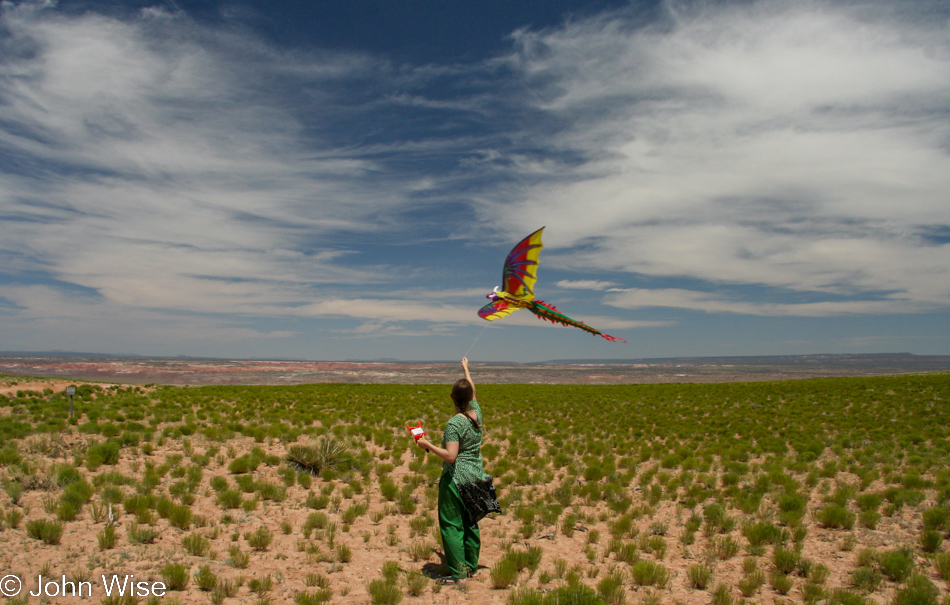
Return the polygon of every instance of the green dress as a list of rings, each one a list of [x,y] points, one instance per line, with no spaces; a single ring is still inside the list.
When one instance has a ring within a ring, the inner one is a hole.
[[[439,487],[439,521],[446,562],[453,576],[460,578],[477,570],[480,547],[480,536],[477,524],[468,522],[464,504],[459,493],[458,485],[486,478],[480,451],[481,443],[481,430],[476,430],[465,415],[457,414],[447,422],[442,441],[443,449],[448,442],[459,442],[459,453],[454,463],[444,462]],[[482,425],[482,415],[478,402],[473,400],[470,405],[476,413],[478,424]]]
[[[459,442],[459,452],[455,463],[443,462],[442,477],[447,476],[454,482],[456,486],[485,479],[486,475],[480,451],[482,440],[481,430],[476,430],[468,417],[463,414],[456,414],[447,422],[441,443],[443,450],[448,442]],[[482,425],[482,414],[478,402],[474,400],[470,404],[472,409],[476,414],[478,424]]]

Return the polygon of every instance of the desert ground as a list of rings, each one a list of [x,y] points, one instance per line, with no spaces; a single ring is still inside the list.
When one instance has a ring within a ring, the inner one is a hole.
[[[96,387],[78,406],[77,420],[60,428],[9,439],[3,445],[0,548],[0,576],[18,576],[24,591],[38,592],[37,577],[55,581],[45,592],[61,591],[62,581],[88,582],[91,603],[392,603],[531,603],[569,585],[585,585],[603,599],[569,602],[638,603],[948,603],[949,555],[943,539],[933,551],[921,546],[926,520],[949,506],[946,418],[950,376],[938,374],[906,386],[908,393],[927,392],[923,412],[903,405],[901,412],[945,425],[928,433],[925,422],[900,435],[893,417],[878,422],[909,450],[883,461],[874,457],[873,443],[833,443],[813,459],[788,453],[784,472],[767,452],[755,451],[742,462],[730,463],[727,450],[703,459],[676,448],[676,436],[622,436],[640,447],[639,457],[613,448],[611,430],[595,428],[572,456],[557,458],[557,432],[576,442],[562,423],[526,453],[518,426],[492,430],[493,398],[485,397],[486,436],[505,514],[481,521],[481,570],[459,586],[440,586],[426,577],[442,572],[436,512],[437,462],[422,455],[401,427],[375,429],[371,439],[329,426],[347,412],[329,405],[331,415],[312,422],[320,434],[272,431],[263,409],[246,434],[215,431],[216,395],[197,389],[178,389],[194,396],[179,409],[184,418],[159,417],[141,437],[124,442],[115,462],[93,463],[93,445],[130,436],[137,408],[124,411],[122,401],[143,401],[159,410],[170,397],[168,387],[84,383],[58,378],[0,377],[0,419],[9,420],[53,406],[63,412],[62,392],[69,383]],[[288,463],[294,446],[332,439],[363,455],[363,467],[318,472],[307,482]],[[133,576],[148,586],[167,581],[169,564],[184,567],[188,584],[159,598],[108,599],[101,578]],[[95,492],[75,512],[63,511],[69,476],[82,478]],[[854,522],[865,494],[883,494],[875,522]],[[436,385],[431,407],[422,409],[429,427],[444,422],[452,410],[439,408],[442,386]],[[62,536],[54,541],[31,535],[30,522],[45,521],[62,525]],[[820,516],[839,495],[851,518],[839,525]],[[768,386],[749,394],[750,411],[768,405],[774,395]],[[897,573],[883,563],[886,554],[905,553],[910,567]],[[747,509],[742,494],[772,477],[756,505]],[[77,597],[60,594],[7,602],[76,603]],[[788,495],[804,497],[802,515],[783,516]],[[758,541],[751,526],[761,521],[781,534]],[[501,562],[521,552],[519,569],[507,580]],[[843,409],[806,402],[821,416],[857,405],[850,401]],[[890,384],[869,382],[861,390],[890,389],[886,397],[901,395]],[[498,386],[482,388],[498,401],[515,387]],[[896,506],[888,490],[902,484],[909,495]],[[794,398],[801,389],[780,382],[780,396]],[[372,593],[372,583],[395,587],[395,594]],[[257,459],[250,470],[234,468],[236,459]],[[363,401],[389,397],[385,390],[359,395]],[[222,504],[224,488],[239,494],[234,504]],[[778,574],[783,554],[794,560],[786,574]],[[942,518],[935,530],[946,539],[950,524]],[[555,505],[567,484],[568,502]],[[189,511],[176,521],[173,508]],[[114,546],[102,537],[114,531]],[[703,583],[701,566],[711,577]],[[686,431],[708,430],[696,424]]]
[[[53,354],[1,353],[0,374],[71,379],[129,384],[202,385],[244,384],[283,385],[325,383],[418,384],[446,384],[457,379],[458,362],[362,362],[119,357],[79,355],[58,356]],[[504,384],[623,384],[698,383],[766,381],[829,377],[892,375],[921,372],[950,371],[950,356],[893,354],[889,355],[825,355],[658,359],[602,361],[583,360],[536,363],[514,363],[474,360],[472,364],[483,383]]]

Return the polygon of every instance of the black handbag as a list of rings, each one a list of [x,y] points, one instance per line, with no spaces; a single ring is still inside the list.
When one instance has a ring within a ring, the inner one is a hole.
[[[490,475],[487,479],[458,485],[461,498],[465,506],[469,522],[475,524],[489,513],[502,513],[492,478]]]

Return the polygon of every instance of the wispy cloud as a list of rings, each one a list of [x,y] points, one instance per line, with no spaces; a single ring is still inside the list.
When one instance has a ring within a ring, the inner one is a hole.
[[[188,353],[184,343],[292,340],[317,324],[326,333],[401,337],[462,332],[482,323],[474,313],[497,278],[504,247],[545,224],[544,284],[588,295],[553,300],[594,327],[615,330],[672,325],[649,317],[649,309],[665,308],[760,316],[824,316],[917,312],[946,308],[950,295],[950,156],[950,46],[943,21],[921,17],[927,4],[762,1],[667,4],[660,20],[644,24],[631,9],[571,20],[561,27],[512,34],[513,52],[478,65],[399,65],[369,54],[278,48],[228,20],[205,26],[164,5],[120,17],[61,11],[48,2],[2,3],[0,16],[0,338],[38,348],[85,348],[56,342],[64,333],[108,351],[159,342],[152,350]],[[542,325],[525,312],[504,320],[510,326]],[[487,246],[498,246],[498,258],[482,258]]]
[[[758,302],[738,300],[707,292],[678,289],[617,289],[605,298],[605,304],[626,309],[636,309],[656,307],[696,310],[715,313],[729,313],[762,316],[792,316],[813,317],[860,314],[891,314],[919,312],[921,306],[911,301],[899,299],[867,300],[849,300],[788,303]]]
[[[595,280],[561,280],[555,283],[556,286],[567,289],[592,290],[596,291],[603,290],[616,286],[614,282]]]
[[[926,3],[908,3],[900,16],[886,3],[763,2],[668,4],[665,22],[642,25],[628,10],[573,23],[559,30],[515,34],[519,50],[509,58],[533,91],[536,107],[562,126],[558,132],[537,132],[538,144],[550,150],[546,168],[522,171],[527,187],[517,203],[485,203],[483,216],[501,226],[543,217],[550,246],[570,252],[548,257],[560,266],[580,270],[606,269],[654,277],[683,277],[715,284],[750,284],[833,295],[869,295],[866,301],[811,306],[808,314],[873,311],[901,306],[873,301],[882,290],[916,308],[945,307],[950,299],[950,245],[927,237],[950,224],[946,193],[950,188],[950,125],[945,108],[950,98],[950,50],[944,22],[912,17],[928,8]],[[707,309],[721,308],[713,297],[693,298],[691,304]],[[760,312],[755,304],[732,306],[732,312]]]
[[[346,126],[369,124],[373,118],[353,96],[374,94],[381,82],[411,81],[411,74],[395,73],[385,61],[355,54],[318,51],[277,51],[242,30],[200,28],[184,14],[149,8],[133,19],[121,20],[89,12],[81,16],[60,14],[51,3],[4,4],[0,15],[4,58],[0,61],[0,225],[0,255],[7,270],[30,276],[40,271],[54,280],[92,290],[118,315],[136,316],[136,310],[239,315],[295,315],[289,310],[333,294],[325,288],[380,287],[412,271],[366,255],[364,245],[385,232],[400,234],[418,192],[434,187],[432,180],[391,167],[378,144],[354,145]],[[65,307],[56,312],[29,298],[29,288],[16,296],[23,308],[58,314],[86,313],[67,298],[56,299]],[[437,143],[421,144],[431,154]]]

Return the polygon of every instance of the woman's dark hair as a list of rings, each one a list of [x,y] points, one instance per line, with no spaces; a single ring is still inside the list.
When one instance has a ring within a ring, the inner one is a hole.
[[[474,391],[472,384],[467,379],[463,378],[457,381],[453,386],[451,393],[451,397],[455,405],[456,409],[460,412],[464,412],[470,409],[470,403],[473,399]]]

